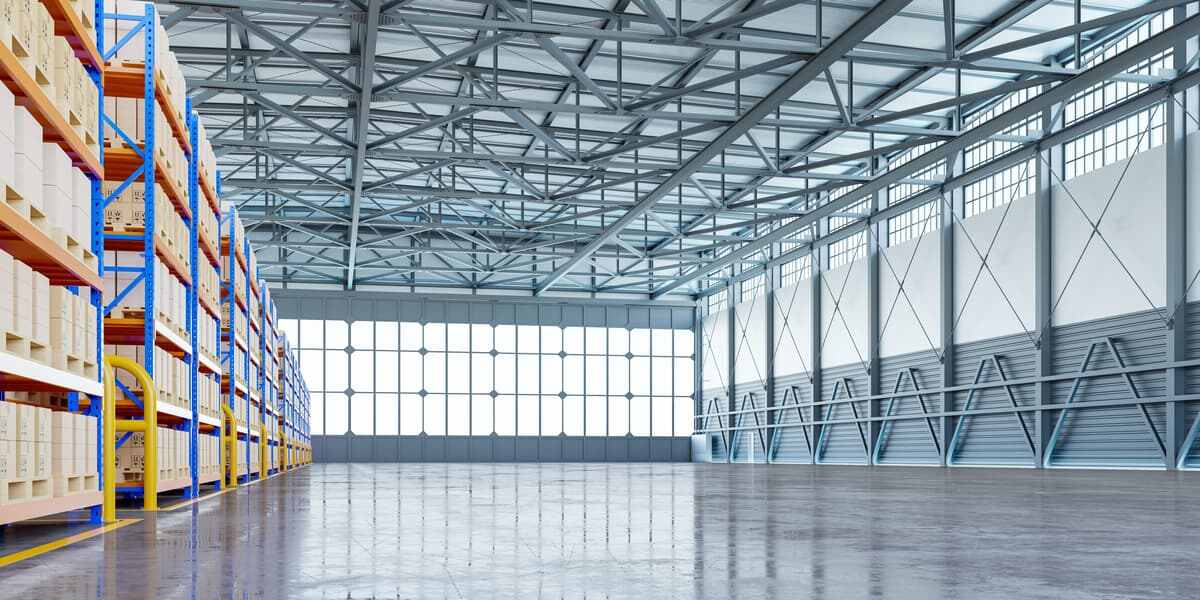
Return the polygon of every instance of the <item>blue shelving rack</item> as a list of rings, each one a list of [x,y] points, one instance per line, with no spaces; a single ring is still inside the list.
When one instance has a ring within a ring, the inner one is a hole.
[[[142,265],[107,265],[101,258],[102,272],[130,273],[135,277],[99,310],[103,331],[101,344],[142,345],[145,369],[153,378],[155,349],[160,347],[180,355],[188,367],[190,410],[163,412],[160,407],[159,423],[188,432],[191,476],[182,488],[186,498],[195,497],[198,492],[197,437],[201,420],[197,408],[198,359],[196,352],[197,326],[197,202],[194,118],[187,118],[188,140],[178,140],[188,161],[189,182],[186,190],[176,191],[184,197],[171,197],[171,205],[183,218],[189,232],[187,253],[190,263],[187,274],[177,265],[171,267],[187,289],[185,323],[186,341],[159,324],[154,290],[158,284],[155,267],[160,249],[156,237],[158,167],[156,163],[157,143],[175,139],[172,131],[156,131],[155,107],[160,103],[156,91],[156,14],[153,4],[146,4],[141,16],[103,12],[102,2],[98,2],[98,47],[106,63],[140,34],[143,40],[144,60],[141,73],[142,83],[140,93],[128,97],[144,99],[143,125],[145,133],[143,143],[139,145],[105,112],[101,101],[101,140],[105,127],[110,127],[133,151],[133,161],[130,165],[127,156],[114,168],[113,157],[105,155],[106,177],[119,186],[101,200],[100,220],[106,207],[139,180],[143,188],[145,207],[144,228],[141,234],[108,232],[101,227],[102,239],[101,257],[104,250],[133,251],[141,254]],[[140,332],[136,332],[126,318],[119,325],[111,317],[112,312],[139,284],[143,286],[143,316]],[[111,22],[131,22],[132,29],[106,49],[103,34],[105,26]],[[118,491],[130,495],[147,493],[141,486],[118,486]],[[124,385],[118,384],[122,394],[140,408],[141,400]],[[126,435],[118,440],[118,448],[131,436]],[[103,196],[98,181],[94,186],[97,195]],[[129,172],[123,179],[114,179],[125,171]],[[162,106],[164,112],[173,110],[171,106]]]
[[[236,226],[237,212],[235,206],[222,213],[221,223],[222,281],[222,309],[228,315],[227,326],[222,328],[221,365],[226,376],[223,401],[236,412],[236,397],[245,398],[246,409],[238,417],[241,422],[235,434],[241,436],[242,449],[238,452],[239,464],[231,467],[242,472],[241,480],[249,480],[251,440],[259,436],[251,419],[250,383],[249,378],[250,351],[248,336],[239,334],[237,317],[239,313],[248,330],[250,325],[249,297],[251,293],[249,266],[249,245],[246,239],[238,239]],[[241,279],[245,293],[244,297],[238,296],[236,281],[238,264],[242,268]],[[239,361],[237,350],[240,346],[242,353]],[[220,192],[218,180],[218,197]]]

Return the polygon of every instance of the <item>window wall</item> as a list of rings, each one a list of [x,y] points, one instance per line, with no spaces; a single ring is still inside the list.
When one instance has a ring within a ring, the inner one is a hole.
[[[397,435],[458,436],[687,436],[693,432],[694,342],[692,329],[625,326],[552,325],[361,319],[281,319],[312,392],[312,427],[314,435],[392,436]]]

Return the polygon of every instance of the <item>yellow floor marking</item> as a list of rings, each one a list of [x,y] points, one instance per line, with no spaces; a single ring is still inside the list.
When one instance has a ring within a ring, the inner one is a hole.
[[[24,550],[0,557],[0,567],[8,566],[24,560],[38,556],[106,533],[141,521],[141,519],[121,519],[114,523],[101,526],[91,530],[76,534],[32,548]]]
[[[177,510],[197,503],[203,500],[218,496],[230,491],[233,488],[224,488],[224,489],[217,491],[192,499],[180,502],[165,508],[158,509],[158,512],[168,512]]]

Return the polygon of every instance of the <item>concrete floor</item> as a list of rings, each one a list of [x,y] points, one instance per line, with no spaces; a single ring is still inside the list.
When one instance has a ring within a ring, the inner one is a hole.
[[[639,598],[829,598],[968,598],[972,599],[1197,598],[1200,590],[1200,474],[1134,472],[660,464],[359,464],[314,466],[181,509],[150,516],[144,522],[0,570],[0,598]]]

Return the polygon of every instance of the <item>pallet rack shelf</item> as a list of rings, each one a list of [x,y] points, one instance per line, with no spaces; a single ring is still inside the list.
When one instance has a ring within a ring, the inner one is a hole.
[[[97,124],[76,112],[74,125],[70,113],[78,106],[60,106],[51,87],[43,87],[16,55],[9,43],[0,44],[0,78],[15,107],[22,107],[41,129],[41,139],[16,138],[0,142],[57,146],[90,183],[90,195],[83,216],[90,219],[84,229],[64,227],[48,218],[51,214],[31,211],[28,205],[14,202],[12,196],[0,200],[0,250],[42,277],[52,286],[66,286],[65,297],[84,297],[98,316],[102,283],[97,256],[101,253],[98,219],[100,209],[97,189],[103,170],[99,152]],[[95,361],[90,370],[57,361],[64,347],[52,345],[41,357],[6,344],[0,346],[0,407],[12,417],[26,405],[34,406],[38,418],[57,423],[64,413],[82,413],[96,418],[103,389]],[[82,472],[60,471],[40,458],[28,477],[20,477],[21,468],[0,478],[0,525],[81,509],[92,509],[92,519],[98,519],[101,496],[97,475],[81,460]],[[101,63],[92,35],[84,25],[78,9],[65,0],[41,0],[53,26],[53,36],[62,38],[80,60],[79,76],[89,78],[94,84],[101,79]],[[76,347],[95,353],[91,360],[100,360],[100,322],[98,317],[83,329],[95,328],[94,337],[81,340],[75,331]],[[58,431],[48,427],[36,433],[37,440],[24,439],[23,444],[59,444]],[[63,233],[77,233],[72,247],[59,237]],[[0,288],[15,303],[12,281]],[[21,318],[29,318],[29,306],[24,306]],[[56,178],[50,185],[71,185]],[[55,177],[74,175],[56,170]],[[21,496],[9,495],[14,490],[25,490]],[[0,336],[8,337],[14,333],[3,331]],[[0,181],[0,187],[16,182]],[[84,188],[76,188],[76,199]],[[99,435],[98,418],[94,432]],[[80,238],[88,234],[90,243]],[[48,306],[42,319],[50,315]]]

